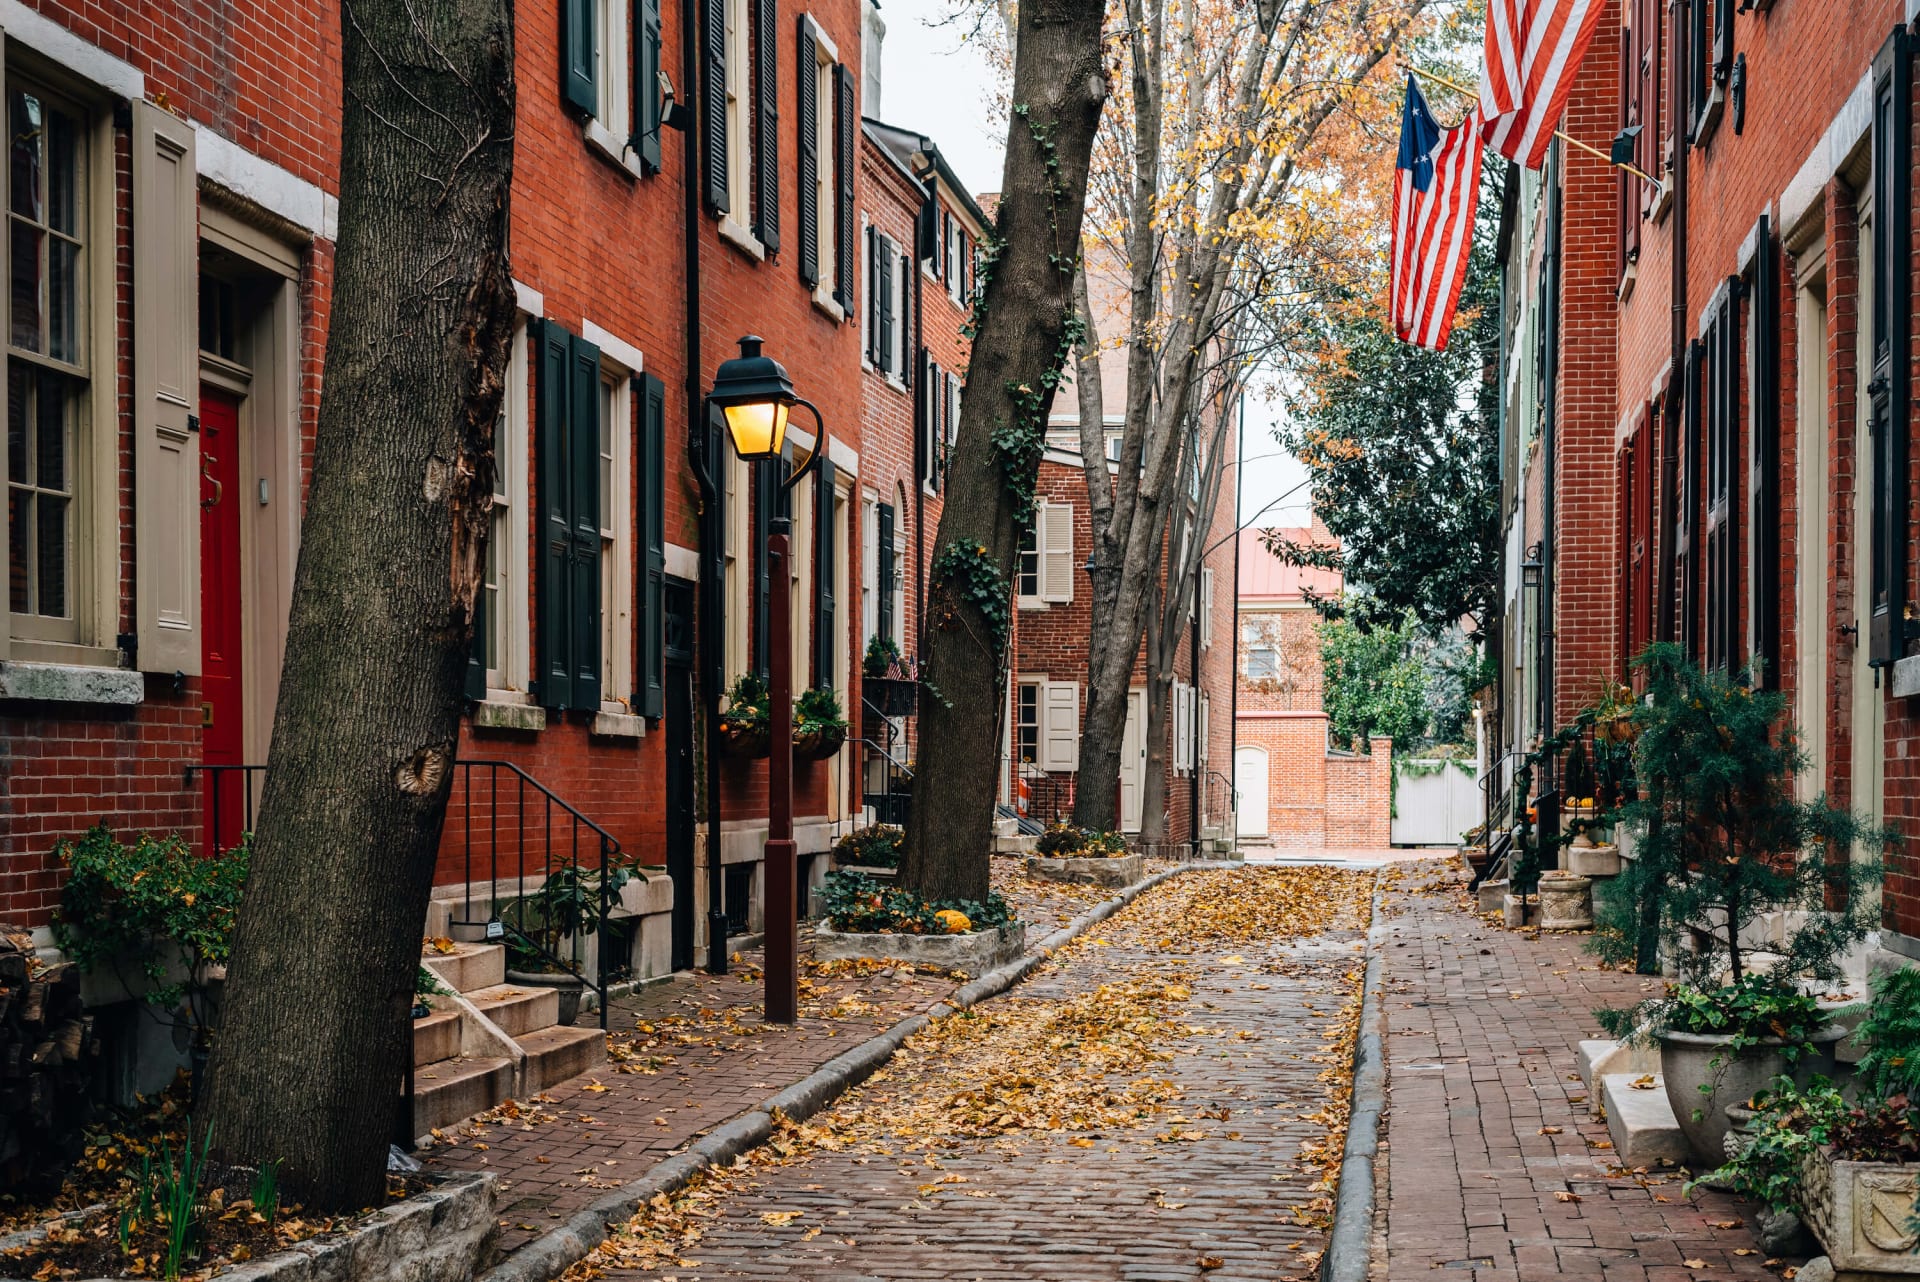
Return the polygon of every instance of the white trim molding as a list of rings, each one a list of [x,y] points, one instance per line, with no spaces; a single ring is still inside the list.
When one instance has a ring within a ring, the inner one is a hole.
[[[4,29],[7,39],[30,48],[78,76],[130,101],[140,101],[146,97],[145,75],[133,65],[85,41],[64,26],[29,7],[20,0],[0,0],[0,29]]]
[[[195,123],[197,175],[232,192],[324,240],[336,240],[338,229],[338,197],[247,150],[203,124]]]

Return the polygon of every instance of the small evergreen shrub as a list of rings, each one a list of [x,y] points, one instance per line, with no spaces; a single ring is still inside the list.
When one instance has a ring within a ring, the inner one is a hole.
[[[1010,905],[996,892],[990,892],[985,903],[968,900],[929,903],[900,888],[885,884],[867,875],[842,870],[828,873],[820,898],[829,928],[848,933],[947,934],[946,926],[936,915],[948,909],[964,914],[975,931],[995,929],[1015,921]]]
[[[834,854],[838,863],[872,867],[899,868],[904,852],[904,831],[895,825],[874,824],[853,831],[840,838],[834,847]]]

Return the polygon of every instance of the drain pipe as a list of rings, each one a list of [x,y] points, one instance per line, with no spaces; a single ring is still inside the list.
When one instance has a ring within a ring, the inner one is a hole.
[[[1674,53],[1670,75],[1674,147],[1672,183],[1671,325],[1669,375],[1663,407],[1661,477],[1660,636],[1665,641],[1680,641],[1685,635],[1685,624],[1678,614],[1683,594],[1677,581],[1676,536],[1683,475],[1681,442],[1683,415],[1687,397],[1688,311],[1688,211],[1690,139],[1683,111],[1688,111],[1684,93],[1690,50],[1689,0],[1674,0]]]
[[[1231,837],[1234,850],[1238,853],[1238,818],[1237,759],[1238,734],[1237,717],[1239,682],[1240,609],[1239,602],[1244,491],[1245,437],[1246,418],[1243,392],[1237,400],[1235,488],[1235,525],[1233,551],[1234,585],[1230,647],[1233,679],[1229,683],[1230,694],[1229,779],[1230,820],[1233,825]]]

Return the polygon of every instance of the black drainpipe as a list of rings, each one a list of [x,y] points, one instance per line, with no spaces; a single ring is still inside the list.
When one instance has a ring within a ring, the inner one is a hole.
[[[930,408],[927,398],[938,393],[938,388],[921,383],[929,377],[928,358],[922,354],[931,353],[924,336],[920,231],[922,224],[916,217],[912,240],[912,335],[921,352],[909,353],[912,387],[916,459],[926,452],[918,471],[932,476],[935,453],[940,443],[929,436],[927,419]],[[915,544],[914,571],[918,635],[916,639],[917,654],[924,655],[926,630],[925,478],[916,475],[914,532]],[[927,209],[932,206],[931,225],[938,229],[936,200],[937,174],[930,148],[926,171],[917,175],[925,188],[921,217],[928,217]]]

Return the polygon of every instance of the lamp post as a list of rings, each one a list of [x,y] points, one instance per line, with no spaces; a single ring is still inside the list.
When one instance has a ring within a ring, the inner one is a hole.
[[[797,851],[792,828],[792,715],[791,520],[786,503],[786,494],[812,470],[827,447],[826,431],[818,409],[797,395],[783,366],[761,353],[762,339],[750,335],[739,339],[740,355],[720,364],[708,401],[723,411],[733,448],[743,461],[760,462],[782,459],[791,409],[802,405],[813,414],[817,428],[815,448],[803,466],[762,499],[772,505],[767,553],[769,575],[778,588],[769,593],[769,714],[771,747],[768,785],[769,829],[764,851],[765,920],[764,1017],[767,1022],[791,1024],[797,1019]],[[710,842],[709,858],[717,858],[718,840]]]

